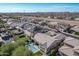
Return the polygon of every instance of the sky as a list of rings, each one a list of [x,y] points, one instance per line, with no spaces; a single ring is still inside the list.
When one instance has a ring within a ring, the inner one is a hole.
[[[79,3],[0,3],[0,14],[1,12],[4,13],[17,12],[79,12]]]

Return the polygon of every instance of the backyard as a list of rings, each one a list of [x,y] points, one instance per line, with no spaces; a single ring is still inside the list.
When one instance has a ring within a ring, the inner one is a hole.
[[[79,32],[75,32],[75,35],[79,35]]]
[[[15,31],[8,30],[6,26],[5,28],[5,22],[1,21],[0,22],[0,27],[6,29],[7,34],[12,35],[13,39],[14,40],[9,40],[5,41],[8,42],[6,44],[2,44],[0,47],[0,55],[3,56],[3,55],[6,56],[12,56],[10,55],[17,56],[39,56],[43,55],[43,52],[38,48],[39,47],[34,44],[31,44],[35,42],[32,42],[32,41],[31,37],[28,36],[23,33],[18,34],[17,35]],[[18,32],[19,32],[19,31],[18,30]],[[29,45],[29,43],[30,43],[30,44]]]
[[[35,53],[34,52],[33,56],[42,56],[43,54],[43,52],[41,51],[39,51]]]

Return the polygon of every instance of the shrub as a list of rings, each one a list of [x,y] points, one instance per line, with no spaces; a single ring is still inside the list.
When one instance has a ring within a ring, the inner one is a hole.
[[[28,56],[32,55],[32,52],[27,48],[23,46],[20,46],[14,50],[12,54],[14,56]]]

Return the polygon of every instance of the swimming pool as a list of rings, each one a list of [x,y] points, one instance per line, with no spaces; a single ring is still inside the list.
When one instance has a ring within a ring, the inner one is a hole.
[[[27,45],[30,50],[34,53],[40,50],[37,46],[32,44],[29,44]]]

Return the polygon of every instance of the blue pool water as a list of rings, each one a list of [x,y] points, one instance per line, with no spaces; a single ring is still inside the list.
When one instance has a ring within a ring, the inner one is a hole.
[[[29,50],[30,48],[33,53],[34,53],[40,50],[39,49],[39,48],[34,47],[34,45],[33,44],[29,44],[28,46]]]

